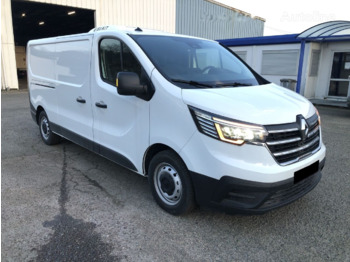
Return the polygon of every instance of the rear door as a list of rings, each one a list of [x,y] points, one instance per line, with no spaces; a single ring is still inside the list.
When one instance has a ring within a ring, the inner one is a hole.
[[[74,41],[64,41],[56,43],[56,52],[57,56],[56,61],[57,98],[58,110],[58,116],[59,132],[67,138],[83,146],[92,150],[93,140],[93,133],[92,129],[93,121],[91,103],[90,78],[91,70],[91,49],[93,36],[90,35],[74,37]]]

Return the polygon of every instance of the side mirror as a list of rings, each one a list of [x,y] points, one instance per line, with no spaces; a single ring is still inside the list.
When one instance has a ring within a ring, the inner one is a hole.
[[[122,95],[131,96],[138,96],[142,95],[147,94],[147,85],[141,85],[139,76],[136,73],[132,72],[119,72],[117,75],[116,83],[117,89],[118,94]]]

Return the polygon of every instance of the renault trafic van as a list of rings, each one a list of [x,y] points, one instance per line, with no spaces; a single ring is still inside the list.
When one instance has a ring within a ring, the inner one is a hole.
[[[136,28],[105,26],[93,29],[89,33],[29,41],[27,49],[29,91],[32,117],[38,125],[43,142],[49,145],[57,144],[62,136],[137,173],[147,177],[153,196],[160,207],[172,214],[179,215],[191,211],[196,204],[237,213],[262,213],[292,202],[309,192],[318,184],[325,161],[326,149],[322,141],[320,119],[317,109],[306,99],[296,93],[266,81],[228,49],[214,41]]]

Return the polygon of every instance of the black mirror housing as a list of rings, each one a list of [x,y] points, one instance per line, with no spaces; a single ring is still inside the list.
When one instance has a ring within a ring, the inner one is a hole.
[[[134,72],[119,72],[117,75],[116,81],[116,85],[118,94],[128,96],[135,96],[146,101],[148,101],[152,98],[155,91],[154,87],[151,81],[147,81],[147,84],[144,85],[140,83],[140,79],[138,75]]]
[[[132,72],[118,72],[116,82],[118,94],[123,95],[127,95],[134,96],[143,95],[147,93],[147,86],[145,85],[141,85],[139,76],[136,73]]]

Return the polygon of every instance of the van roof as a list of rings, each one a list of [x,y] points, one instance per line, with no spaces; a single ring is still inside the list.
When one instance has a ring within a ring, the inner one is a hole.
[[[173,36],[189,38],[204,39],[204,40],[213,41],[213,40],[206,39],[187,35],[185,35],[170,33],[162,31],[149,29],[142,29],[138,27],[119,26],[115,25],[105,25],[107,26],[102,26],[91,29],[89,32],[85,33],[76,34],[70,35],[59,36],[47,38],[31,40],[28,42],[28,46],[34,44],[43,43],[47,43],[47,41],[51,41],[54,42],[58,40],[71,39],[75,37],[83,37],[87,35],[96,33],[101,32],[118,32],[130,35],[154,35],[169,36]]]
[[[142,29],[139,27],[120,26],[114,25],[105,25],[107,26],[102,26],[94,28],[93,29],[89,31],[89,33],[93,33],[101,31],[114,31],[123,32],[126,34],[150,34],[169,35],[173,35],[173,34],[157,30],[146,29]]]
[[[102,31],[109,31],[111,32],[116,31],[131,35],[156,35],[169,36],[173,36],[191,38],[204,39],[204,38],[187,35],[177,34],[161,31],[160,30],[146,29],[138,27],[121,26],[115,25],[105,25],[107,26],[103,26],[97,27],[89,31],[89,33],[94,33]],[[213,40],[205,39],[206,40],[212,41]]]

